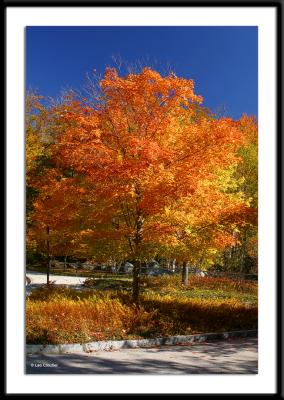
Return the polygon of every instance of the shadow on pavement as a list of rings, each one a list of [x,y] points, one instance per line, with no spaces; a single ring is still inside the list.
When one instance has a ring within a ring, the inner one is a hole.
[[[171,375],[176,374],[257,374],[257,338],[249,338],[243,342],[242,341],[194,344],[190,346],[168,346],[164,348],[138,349],[109,352],[68,354],[60,355],[29,355],[27,358],[26,369],[26,374],[142,374],[146,375],[157,374],[167,374]]]

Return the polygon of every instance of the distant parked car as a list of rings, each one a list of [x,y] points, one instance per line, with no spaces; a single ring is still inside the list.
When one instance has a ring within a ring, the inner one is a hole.
[[[63,269],[64,267],[64,262],[61,262],[56,260],[52,260],[51,264],[51,268],[58,269]]]
[[[207,271],[204,271],[196,267],[193,267],[189,268],[189,273],[190,273],[197,276],[204,277],[208,275]]]
[[[125,264],[120,267],[120,271],[127,273],[131,273],[132,272],[134,267],[132,263],[128,262],[125,263]]]
[[[157,261],[154,260],[150,261],[150,262],[146,264],[146,267],[151,270],[156,269],[160,269],[161,267],[159,263]]]
[[[95,270],[95,266],[93,264],[87,263],[84,263],[80,264],[79,268],[82,269],[90,271],[94,271]]]
[[[154,269],[150,269],[147,271],[147,275],[150,276],[157,276],[167,275],[171,275],[175,274],[171,271],[163,268],[156,268]]]

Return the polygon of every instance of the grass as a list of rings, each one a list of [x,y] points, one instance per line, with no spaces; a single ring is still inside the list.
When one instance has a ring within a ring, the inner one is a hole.
[[[145,277],[141,281],[141,300],[139,306],[131,304],[130,280],[125,280],[126,291],[119,287],[110,287],[110,282],[114,284],[119,282],[112,280],[95,281],[95,289],[86,287],[84,291],[77,291],[71,288],[52,286],[38,289],[31,293],[26,303],[26,331],[27,343],[70,343],[114,339],[127,339],[201,333],[208,332],[221,332],[225,331],[257,328],[257,286],[255,282],[239,281],[217,278],[205,278],[191,277],[190,286],[184,287],[180,282],[180,278],[174,276],[168,277],[150,278]]]
[[[174,294],[176,298],[181,298],[211,300],[236,300],[246,304],[257,305],[257,283],[253,281],[246,281],[234,280],[226,278],[202,277],[192,275],[189,280],[189,285],[186,287],[182,284],[179,276],[170,277],[150,278],[146,277],[142,279],[142,285],[149,291],[163,295]]]
[[[216,278],[191,276],[188,287],[185,287],[182,283],[179,275],[174,276],[150,277],[143,277],[141,280],[141,292],[144,293],[150,291],[162,295],[173,294],[177,297],[212,299],[237,299],[244,302],[257,304],[257,284],[253,281],[242,281],[225,278]],[[121,290],[131,290],[132,283],[132,279],[128,277],[109,277],[105,278],[91,278],[85,281],[84,286],[97,289],[98,290],[108,289]]]

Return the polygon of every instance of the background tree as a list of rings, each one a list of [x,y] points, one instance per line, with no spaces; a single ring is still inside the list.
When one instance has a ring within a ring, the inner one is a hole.
[[[83,186],[81,177],[65,177],[59,171],[54,168],[50,168],[45,173],[42,179],[37,179],[37,183],[34,184],[38,192],[37,198],[34,202],[31,217],[32,223],[28,232],[28,243],[47,256],[48,260],[47,269],[47,283],[49,283],[50,262],[52,257],[88,254],[88,247],[85,241],[85,237],[87,233],[84,229],[84,222],[88,219],[89,215],[88,211],[89,203],[85,196],[86,190]]]
[[[257,273],[257,219],[258,197],[258,145],[257,122],[255,118],[243,115],[239,122],[240,128],[244,131],[246,139],[245,143],[241,146],[238,152],[240,160],[230,178],[231,182],[239,182],[227,190],[237,192],[242,196],[245,201],[255,213],[255,218],[245,225],[236,231],[237,243],[224,251],[220,256],[218,261],[224,271],[245,274]]]
[[[197,185],[195,192],[191,195],[179,200],[169,208],[166,208],[164,214],[160,216],[160,223],[164,223],[167,226],[171,225],[173,228],[171,235],[173,240],[169,241],[168,235],[168,251],[171,257],[176,257],[179,262],[183,264],[183,282],[187,285],[188,279],[188,266],[190,265],[195,267],[208,269],[216,260],[222,250],[238,243],[238,236],[236,233],[256,220],[256,212],[254,208],[250,207],[241,192],[237,192],[227,193],[228,187],[232,188],[239,186],[235,178],[232,182],[227,178],[234,172],[235,168],[230,168],[225,171],[218,171],[214,180],[200,181]],[[166,241],[166,237],[161,239]]]

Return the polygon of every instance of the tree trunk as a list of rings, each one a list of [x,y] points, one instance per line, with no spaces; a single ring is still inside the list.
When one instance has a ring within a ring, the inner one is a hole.
[[[50,285],[50,281],[49,279],[51,267],[51,259],[49,256],[49,259],[47,269],[47,285]]]
[[[174,273],[176,269],[176,259],[173,259],[172,262],[171,269]]]
[[[49,285],[50,281],[49,282],[50,270],[51,262],[50,253],[50,249],[49,236],[48,238],[49,232],[49,228],[47,225],[46,230],[47,238],[46,242],[47,252],[47,285]]]
[[[134,303],[138,303],[139,299],[140,287],[140,279],[141,265],[141,261],[139,260],[135,260],[134,262],[133,275],[132,294],[132,299]]]
[[[188,285],[189,271],[188,272],[189,268],[188,263],[185,261],[184,260],[182,267],[182,283],[187,286]]]
[[[171,261],[172,260],[168,259],[166,261],[166,267],[169,271],[171,268]]]
[[[135,233],[134,243],[135,247],[134,254],[134,265],[133,272],[132,295],[132,299],[134,303],[139,303],[140,283],[141,261],[141,253],[140,255],[141,248],[140,248],[143,238],[143,229],[144,219],[141,214],[141,211],[137,206],[136,232]],[[140,196],[137,196],[137,200],[139,200]]]
[[[68,269],[67,268],[67,254],[64,258],[64,270]]]

